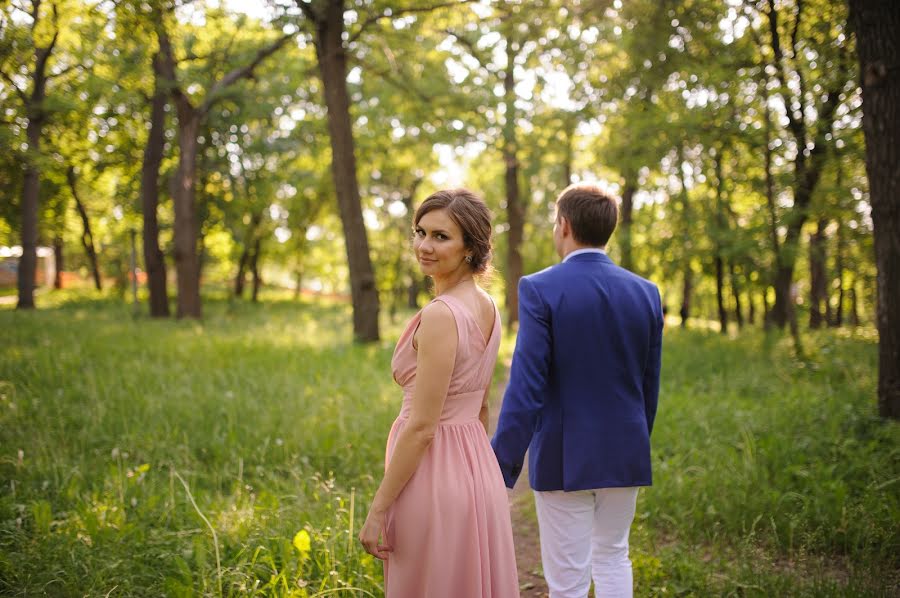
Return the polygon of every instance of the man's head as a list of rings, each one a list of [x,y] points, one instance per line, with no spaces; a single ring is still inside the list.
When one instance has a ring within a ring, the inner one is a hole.
[[[556,202],[557,214],[554,229],[554,243],[557,253],[562,257],[575,250],[590,247],[601,248],[605,247],[616,226],[618,217],[618,207],[615,199],[594,185],[584,184],[575,184],[569,186],[561,193]]]

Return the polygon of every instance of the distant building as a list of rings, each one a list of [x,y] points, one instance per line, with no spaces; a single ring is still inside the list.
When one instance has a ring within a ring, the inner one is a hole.
[[[20,246],[6,247],[0,245],[0,288],[16,287],[18,283],[18,268],[22,250]],[[37,265],[35,279],[35,286],[52,286],[55,272],[55,261],[53,249],[49,247],[37,247]]]

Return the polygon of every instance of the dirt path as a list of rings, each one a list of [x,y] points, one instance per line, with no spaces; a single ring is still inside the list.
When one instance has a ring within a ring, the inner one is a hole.
[[[538,527],[533,508],[533,498],[528,482],[527,462],[514,489],[510,494],[511,514],[521,597],[525,598],[548,597],[549,593],[542,573]],[[506,382],[495,387],[491,408],[491,432],[495,430]]]

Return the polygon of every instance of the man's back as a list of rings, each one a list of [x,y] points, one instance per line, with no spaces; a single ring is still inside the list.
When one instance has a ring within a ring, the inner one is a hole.
[[[545,577],[552,596],[587,596],[592,578],[597,595],[629,597],[634,593],[632,567],[628,555],[628,538],[636,507],[638,487],[651,484],[650,441],[658,397],[663,319],[659,293],[653,284],[613,264],[604,251],[618,221],[617,201],[594,185],[576,184],[565,189],[556,201],[557,215],[553,230],[554,246],[563,263],[519,280],[519,328],[510,378],[492,444],[507,487],[513,488],[529,450],[529,468],[539,526]]]
[[[507,395],[526,399],[518,417],[501,417],[494,444],[505,475],[515,469],[516,438],[533,426],[529,467],[532,488],[542,491],[649,485],[651,481],[649,437],[655,415],[658,392],[662,314],[658,290],[653,284],[617,266],[602,252],[576,254],[565,262],[522,279],[519,286],[523,315]],[[504,450],[511,443],[513,451]]]

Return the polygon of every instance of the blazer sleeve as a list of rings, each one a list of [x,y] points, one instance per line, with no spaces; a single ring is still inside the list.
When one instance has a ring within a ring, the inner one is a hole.
[[[519,328],[512,362],[509,382],[504,396],[496,430],[491,442],[507,487],[513,488],[523,467],[525,455],[534,433],[538,417],[546,398],[551,357],[551,324],[549,310],[533,283],[527,278],[521,278],[518,287],[519,309]]]
[[[648,429],[648,434],[652,433],[655,418],[657,410],[660,384],[661,357],[662,347],[662,336],[664,324],[663,320],[660,295],[658,289],[654,289],[656,302],[653,319],[652,334],[647,362],[644,373],[643,386],[643,391],[646,417]]]

